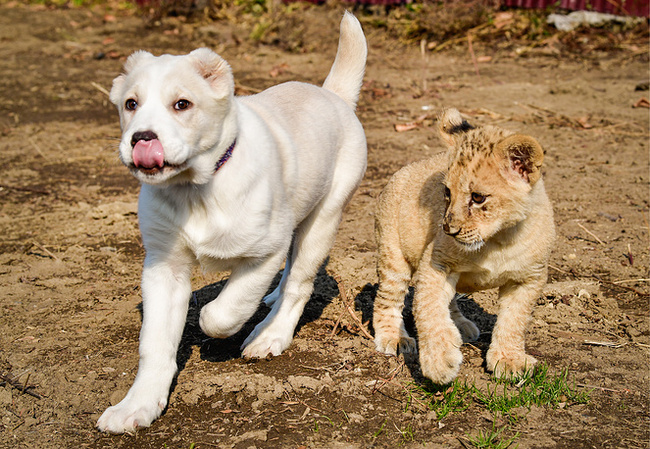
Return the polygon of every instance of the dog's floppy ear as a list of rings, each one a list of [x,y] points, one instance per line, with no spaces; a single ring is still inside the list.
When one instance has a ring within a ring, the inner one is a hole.
[[[455,146],[455,138],[460,134],[475,128],[465,120],[457,109],[449,108],[450,109],[445,109],[438,115],[438,127],[441,138],[450,146]]]
[[[227,62],[217,54],[208,48],[200,48],[189,53],[194,59],[195,66],[200,75],[209,82],[214,92],[220,97],[224,97],[234,93],[234,80],[231,68]]]
[[[139,50],[130,55],[124,65],[124,73],[120,75],[113,80],[112,88],[110,92],[109,98],[112,103],[116,105],[121,102],[121,88],[127,75],[131,72],[136,65],[142,61],[154,57],[151,53],[141,50]]]
[[[540,144],[532,137],[520,134],[516,134],[508,137],[499,143],[495,150],[496,154],[501,155],[507,162],[507,169],[510,170],[532,186],[541,176],[541,168],[544,157],[543,150]]]
[[[112,87],[109,96],[110,101],[117,106],[121,101],[121,88],[124,82],[126,75],[122,74],[117,77],[113,80]]]

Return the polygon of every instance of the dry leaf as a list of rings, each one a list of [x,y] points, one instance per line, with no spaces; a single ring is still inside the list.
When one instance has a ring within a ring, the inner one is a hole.
[[[400,124],[395,124],[394,127],[397,132],[403,132],[411,130],[416,128],[420,125],[418,123],[410,122],[412,123]]]
[[[283,63],[273,67],[269,72],[269,76],[273,78],[277,77],[285,72],[288,67],[289,67],[287,63]]]
[[[592,125],[588,123],[589,117],[585,116],[585,117],[578,118],[577,121],[581,126],[581,127],[585,129],[590,129],[594,127]]]
[[[514,20],[514,14],[511,12],[502,12],[496,14],[494,22],[494,27],[498,29],[501,29],[511,24]]]
[[[415,121],[403,124],[395,124],[394,127],[397,132],[402,132],[411,130],[416,128],[422,125],[424,121],[429,118],[429,114],[423,114],[416,118]]]

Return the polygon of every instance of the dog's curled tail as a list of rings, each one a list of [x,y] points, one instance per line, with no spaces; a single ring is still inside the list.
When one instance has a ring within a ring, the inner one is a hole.
[[[323,88],[334,92],[354,109],[356,108],[365,70],[367,55],[367,43],[361,25],[354,15],[346,11],[340,25],[340,34],[337,53],[329,74],[323,84]]]

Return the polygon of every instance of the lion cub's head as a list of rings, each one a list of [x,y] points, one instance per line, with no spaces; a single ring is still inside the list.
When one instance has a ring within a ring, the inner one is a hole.
[[[492,126],[475,128],[462,118],[457,109],[447,109],[440,115],[438,123],[441,137],[449,146],[448,170],[444,182],[446,209],[443,221],[443,231],[454,238],[462,248],[471,251],[479,250],[484,243],[497,234],[516,225],[526,218],[532,207],[531,193],[541,177],[541,168],[543,160],[543,150],[537,141],[531,137],[515,133]]]

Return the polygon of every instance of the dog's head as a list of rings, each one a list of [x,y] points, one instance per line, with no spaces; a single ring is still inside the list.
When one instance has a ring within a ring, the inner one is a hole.
[[[119,149],[120,159],[141,182],[157,185],[176,183],[206,183],[214,171],[215,163],[236,137],[235,113],[231,113],[234,91],[234,81],[230,67],[220,56],[208,49],[202,48],[182,56],[165,55],[158,57],[142,50],[133,54],[126,61],[123,74],[114,79],[110,99],[118,108],[122,133]]]

